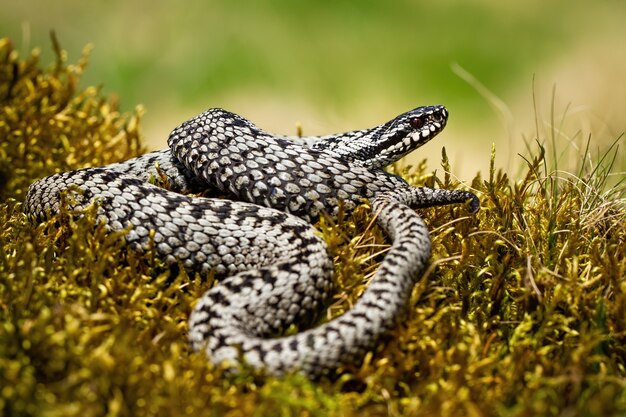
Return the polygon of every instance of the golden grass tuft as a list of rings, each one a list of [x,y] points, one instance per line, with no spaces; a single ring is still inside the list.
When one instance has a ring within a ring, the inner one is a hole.
[[[40,69],[37,52],[20,60],[8,39],[0,39],[0,135],[0,171],[3,177],[0,194],[0,410],[3,415],[19,416],[268,415],[439,415],[444,416],[623,415],[626,411],[626,188],[623,181],[607,185],[617,146],[592,159],[586,151],[575,174],[551,166],[539,141],[525,158],[525,173],[516,180],[492,167],[484,179],[479,172],[470,185],[483,202],[480,212],[472,217],[462,205],[421,210],[431,230],[434,248],[431,267],[414,289],[407,311],[397,328],[360,364],[345,370],[337,379],[312,382],[297,374],[280,379],[264,378],[244,369],[238,376],[226,376],[222,369],[209,366],[203,356],[189,351],[186,341],[187,318],[194,302],[213,283],[211,278],[169,272],[152,253],[141,255],[126,251],[122,233],[108,233],[96,221],[93,207],[76,217],[65,210],[44,224],[32,225],[22,213],[21,201],[33,179],[55,172],[110,163],[143,153],[138,127],[139,109],[133,116],[119,114],[114,100],[104,98],[96,87],[78,88],[78,80],[87,62],[86,53],[76,65],[69,65],[55,40],[56,62],[46,70]],[[324,219],[318,225],[337,263],[337,293],[323,321],[346,312],[364,290],[388,244],[365,205],[334,223]],[[460,186],[448,173],[441,177],[427,171],[425,162],[401,173],[412,183],[451,188]],[[442,168],[451,172],[444,150]]]

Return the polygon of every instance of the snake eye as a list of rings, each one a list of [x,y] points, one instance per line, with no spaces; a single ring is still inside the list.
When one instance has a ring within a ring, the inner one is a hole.
[[[409,123],[413,129],[420,129],[424,124],[423,120],[421,118],[417,117],[413,117],[409,119]]]

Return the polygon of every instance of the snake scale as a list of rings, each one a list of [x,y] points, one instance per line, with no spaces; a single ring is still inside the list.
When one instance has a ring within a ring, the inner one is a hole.
[[[213,270],[220,283],[206,292],[194,308],[189,321],[189,340],[194,350],[204,350],[213,364],[244,362],[275,376],[296,370],[312,377],[324,375],[343,365],[358,362],[394,324],[404,305],[414,282],[419,278],[429,259],[431,245],[428,230],[414,208],[471,201],[472,210],[478,210],[478,197],[466,191],[411,187],[400,177],[384,172],[383,168],[434,137],[446,125],[448,113],[444,106],[418,107],[374,128],[320,137],[278,137],[263,131],[245,118],[221,109],[210,109],[174,129],[168,140],[169,148],[108,166],[60,173],[39,180],[30,186],[24,205],[26,214],[39,222],[58,211],[62,190],[77,190],[70,209],[81,209],[98,200],[98,216],[110,230],[130,229],[125,238],[132,250],[146,251],[152,240],[157,253],[170,265],[179,264],[203,275]],[[292,324],[308,328],[323,305],[331,298],[333,266],[325,245],[312,225],[323,214],[336,216],[340,199],[348,211],[368,198],[379,223],[393,241],[373,280],[353,308],[343,315],[324,324],[287,336],[280,336]],[[207,189],[218,190],[230,199],[217,199],[186,196]],[[160,175],[167,179],[169,190],[150,184],[149,180]]]

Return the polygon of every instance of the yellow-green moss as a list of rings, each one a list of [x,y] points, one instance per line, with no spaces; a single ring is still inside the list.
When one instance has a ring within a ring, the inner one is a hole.
[[[45,70],[40,67],[38,50],[34,50],[28,58],[20,59],[10,40],[6,38],[0,40],[0,180],[0,198],[14,197],[22,200],[27,187],[33,180],[53,173],[90,166],[97,166],[142,154],[144,150],[139,138],[138,123],[142,111],[140,106],[132,116],[119,114],[117,100],[103,97],[97,87],[79,88],[80,77],[86,67],[90,48],[86,47],[82,57],[76,65],[67,65],[66,53],[62,51],[53,35],[53,45],[57,60]]]
[[[415,288],[406,313],[397,329],[361,365],[347,369],[337,380],[314,383],[296,374],[282,379],[266,378],[246,372],[230,378],[188,349],[185,337],[188,316],[193,302],[213,283],[210,277],[171,275],[151,253],[140,255],[126,251],[122,233],[107,233],[96,223],[93,208],[79,218],[64,212],[42,225],[30,225],[21,211],[21,201],[30,182],[49,173],[123,160],[144,151],[139,140],[138,116],[119,115],[114,101],[103,97],[97,88],[78,89],[78,80],[86,64],[86,54],[77,65],[66,65],[65,55],[54,42],[58,60],[47,70],[40,70],[37,52],[21,61],[7,38],[0,41],[0,170],[3,176],[0,205],[0,405],[2,415],[72,416],[291,415],[432,415],[453,416],[618,415],[626,413],[626,216],[624,183],[607,188],[608,157],[594,171],[579,170],[577,175],[549,170],[541,147],[527,158],[525,175],[515,181],[492,167],[484,180],[479,173],[471,185],[481,198],[482,207],[477,216],[470,216],[465,207],[440,207],[422,211],[431,228],[434,247],[433,266]],[[378,227],[372,227],[368,206],[362,206],[352,215],[333,223],[324,219],[319,225],[336,259],[338,292],[324,319],[340,315],[356,301],[384,253],[386,242]],[[402,173],[411,183],[454,188],[459,184],[426,172],[426,163]],[[444,153],[443,169],[449,169]]]

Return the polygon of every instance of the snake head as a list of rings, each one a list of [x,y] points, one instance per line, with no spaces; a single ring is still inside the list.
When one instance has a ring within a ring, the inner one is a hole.
[[[402,157],[430,140],[445,127],[449,113],[443,105],[419,107],[402,114],[383,124],[370,129],[349,132],[317,138],[312,138],[311,148],[329,153],[333,156],[346,161],[352,161],[368,168],[382,168],[398,160]]]
[[[437,135],[446,125],[448,117],[448,110],[442,105],[419,107],[398,116],[375,131],[371,138],[372,144],[369,153],[373,156],[365,162],[369,167],[383,167],[399,159],[427,142]]]

